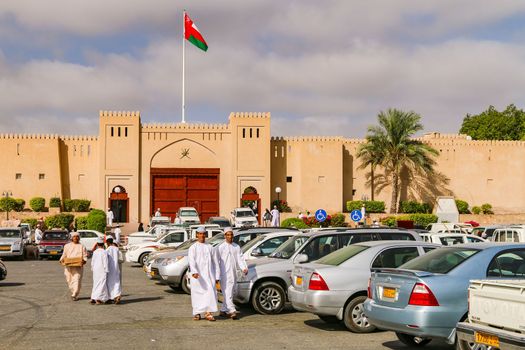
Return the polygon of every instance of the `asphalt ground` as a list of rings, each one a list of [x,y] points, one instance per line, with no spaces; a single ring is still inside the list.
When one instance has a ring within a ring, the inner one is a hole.
[[[381,331],[370,334],[352,334],[339,324],[326,324],[313,314],[296,312],[290,309],[279,315],[265,316],[254,313],[250,307],[240,307],[241,317],[237,321],[218,318],[216,322],[192,321],[190,296],[148,280],[139,265],[123,264],[123,301],[121,305],[90,305],[89,300],[92,283],[90,267],[85,268],[79,302],[71,301],[62,268],[56,260],[46,261],[15,261],[7,260],[8,275],[6,280],[0,282],[0,349],[200,349],[204,348],[225,349],[410,349],[398,341],[394,333]],[[441,342],[431,342],[425,349],[454,349]]]

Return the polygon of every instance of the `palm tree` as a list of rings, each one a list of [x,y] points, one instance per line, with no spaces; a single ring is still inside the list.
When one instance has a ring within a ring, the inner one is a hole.
[[[399,194],[400,176],[402,169],[406,168],[413,172],[432,174],[434,170],[435,161],[432,156],[436,156],[440,153],[428,145],[412,138],[414,134],[424,129],[420,122],[421,116],[414,112],[406,112],[395,109],[390,109],[385,112],[383,111],[378,114],[378,119],[379,125],[375,126],[370,126],[367,131],[366,142],[360,146],[356,156],[362,160],[361,168],[371,166],[372,171],[378,166],[384,167],[385,175],[390,175],[391,179],[392,191],[390,213],[397,213],[397,207]]]

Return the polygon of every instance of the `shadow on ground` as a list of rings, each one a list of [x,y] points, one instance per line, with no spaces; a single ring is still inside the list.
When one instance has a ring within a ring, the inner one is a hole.
[[[25,283],[15,282],[6,282],[4,283],[0,282],[0,287],[14,287],[21,286],[25,285]]]

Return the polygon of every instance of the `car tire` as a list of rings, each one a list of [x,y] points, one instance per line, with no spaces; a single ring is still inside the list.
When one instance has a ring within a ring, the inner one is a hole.
[[[414,347],[423,347],[427,345],[427,344],[431,342],[431,339],[425,338],[421,338],[414,336],[402,333],[396,332],[396,335],[399,340],[406,345]]]
[[[279,314],[283,309],[285,305],[286,299],[286,294],[284,288],[278,283],[271,281],[263,282],[256,287],[252,294],[251,303],[256,312],[264,315]]]
[[[139,256],[138,261],[142,267],[143,265],[144,267],[146,260],[146,259],[149,254],[149,252],[144,252],[146,253],[143,253]]]
[[[191,295],[191,289],[188,283],[187,272],[189,271],[187,271],[183,273],[183,277],[181,279],[180,287],[186,294]]]
[[[339,323],[340,322],[337,318],[336,316],[321,315],[317,315],[319,318],[320,319],[326,323],[331,324]]]
[[[343,316],[343,322],[347,329],[355,333],[369,333],[374,331],[376,327],[370,323],[368,319],[364,314],[364,303],[368,297],[364,296],[357,296],[348,302],[344,309]]]

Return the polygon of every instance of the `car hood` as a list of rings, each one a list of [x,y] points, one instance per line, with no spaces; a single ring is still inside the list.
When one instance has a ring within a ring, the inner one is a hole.
[[[161,245],[160,243],[152,241],[143,241],[145,242],[135,243],[137,244],[133,244],[128,248],[135,247],[141,248],[150,246],[153,247],[157,247]]]
[[[0,245],[4,245],[8,244],[10,245],[16,242],[19,242],[23,240],[22,238],[0,238]]]
[[[62,240],[41,240],[40,244],[43,245],[64,245],[68,243],[70,241]]]
[[[134,232],[136,233],[129,234],[128,237],[152,237],[152,238],[156,237],[156,235],[150,234],[143,232]]]
[[[258,220],[254,217],[241,217],[239,218],[235,218],[235,221],[240,222],[254,222]]]
[[[189,250],[175,250],[177,251],[168,252],[160,254],[155,258],[174,258],[178,256],[187,256]]]

